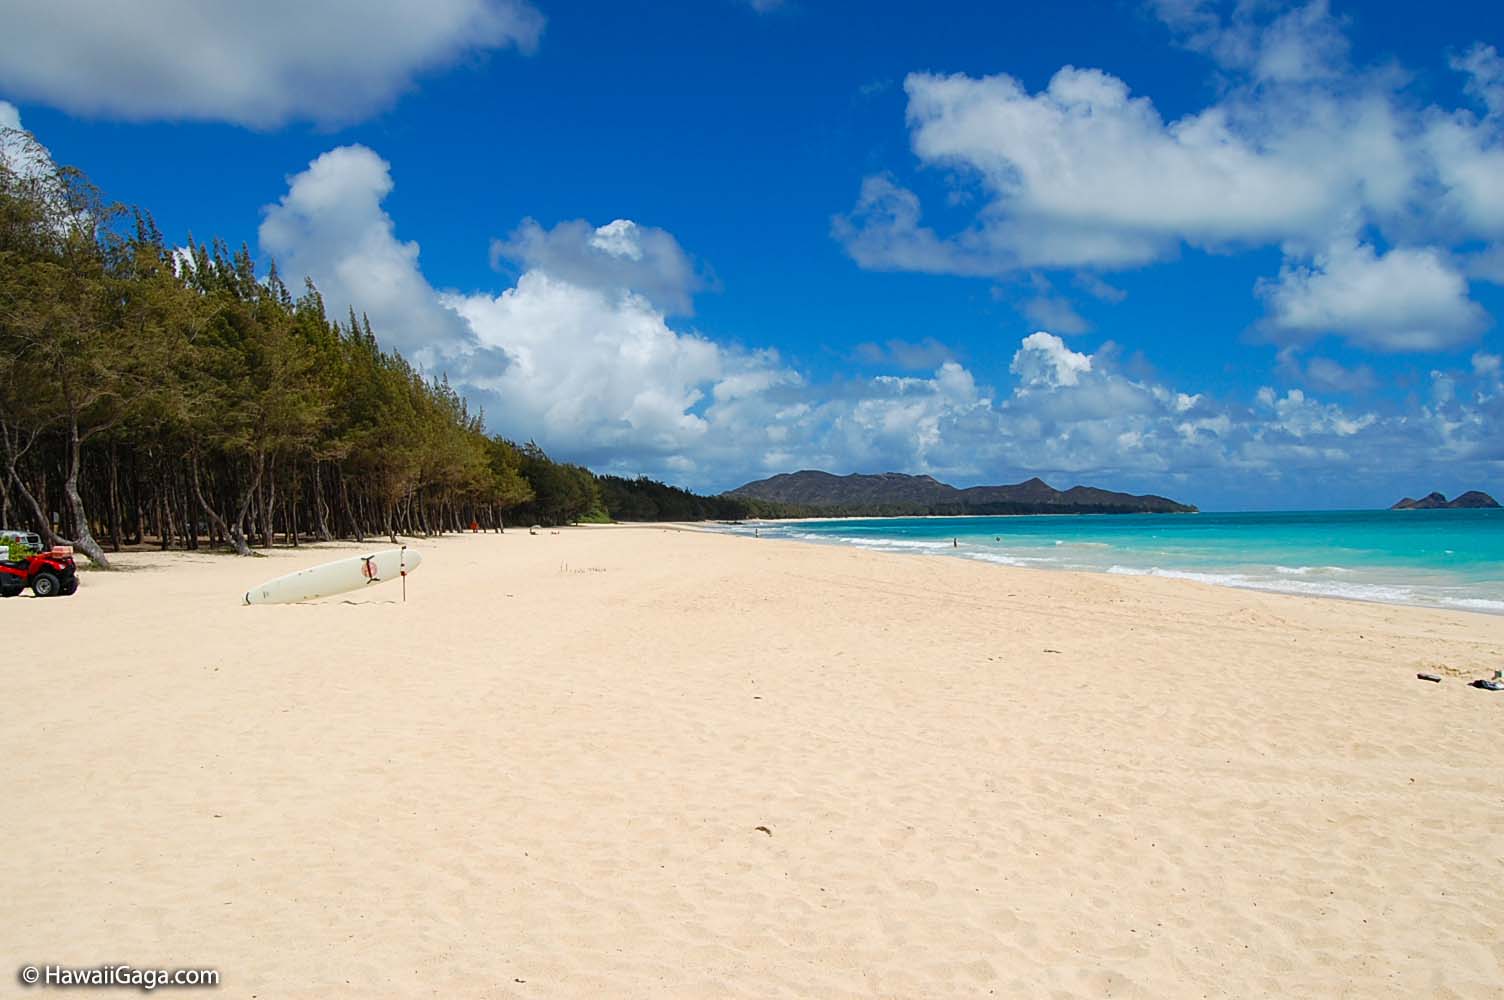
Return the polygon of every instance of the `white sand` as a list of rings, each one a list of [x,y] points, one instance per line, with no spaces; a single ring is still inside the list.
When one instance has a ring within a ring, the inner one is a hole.
[[[239,594],[262,579],[357,550],[335,545],[249,560],[207,555],[125,556],[126,573],[88,575],[76,598],[7,601],[0,791],[0,975],[30,963],[218,967],[221,997],[1498,997],[1504,994],[1504,697],[1463,686],[1504,664],[1504,618],[1285,597],[1165,580],[1054,573],[646,527],[454,538],[428,544],[405,607],[395,584],[306,606],[239,607]],[[1440,686],[1415,680],[1420,669],[1447,675]]]

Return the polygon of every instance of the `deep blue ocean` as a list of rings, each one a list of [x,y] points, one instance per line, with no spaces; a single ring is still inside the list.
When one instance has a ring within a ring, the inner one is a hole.
[[[1504,509],[1479,510],[1208,513],[1185,515],[1058,515],[946,518],[906,518],[767,523],[755,526],[761,535],[972,559],[1014,566],[1166,576],[1253,589],[1384,602],[1504,613]],[[750,535],[753,524],[730,529]]]

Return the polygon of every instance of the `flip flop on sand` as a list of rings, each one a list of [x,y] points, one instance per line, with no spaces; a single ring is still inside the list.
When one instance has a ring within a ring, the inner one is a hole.
[[[1478,679],[1471,682],[1470,686],[1486,690],[1495,691],[1504,691],[1504,680],[1494,679]]]

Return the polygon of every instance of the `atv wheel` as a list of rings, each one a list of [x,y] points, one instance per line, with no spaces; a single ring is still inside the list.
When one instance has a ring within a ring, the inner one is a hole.
[[[57,576],[49,572],[41,572],[33,579],[32,586],[33,592],[36,597],[48,597],[58,595],[60,588],[60,582]]]
[[[78,588],[78,579],[75,577],[64,582],[61,586],[60,592],[62,596],[69,596],[76,592]]]

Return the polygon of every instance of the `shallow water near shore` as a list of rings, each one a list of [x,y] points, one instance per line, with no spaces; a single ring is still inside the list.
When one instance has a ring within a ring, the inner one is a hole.
[[[757,526],[764,536],[853,545],[871,549],[939,554],[1016,566],[1170,577],[1252,589],[1504,614],[1504,509],[1476,510],[1259,512],[1180,515],[1045,515],[985,517],[864,519],[797,522]],[[751,534],[751,525],[731,529]]]

